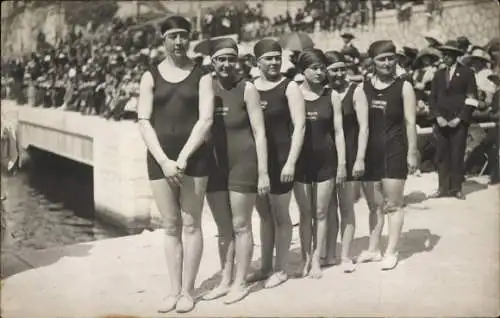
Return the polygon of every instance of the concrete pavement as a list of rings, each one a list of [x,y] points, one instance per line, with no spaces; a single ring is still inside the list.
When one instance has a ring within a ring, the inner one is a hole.
[[[254,285],[251,294],[241,302],[227,306],[220,300],[208,302],[200,301],[192,312],[182,316],[191,317],[262,316],[497,316],[500,312],[499,263],[500,186],[485,186],[485,177],[468,180],[465,185],[466,201],[451,199],[424,200],[437,182],[437,176],[432,173],[409,179],[406,189],[408,206],[400,249],[401,260],[396,270],[381,272],[376,264],[360,264],[354,273],[345,274],[337,267],[326,269],[321,280],[293,279],[274,289],[263,289],[261,284]],[[120,315],[134,317],[162,317],[157,312],[168,285],[162,243],[162,230],[137,235],[21,254],[21,259],[36,268],[16,274],[3,281],[1,300],[3,318],[74,317],[112,317]],[[197,292],[201,294],[216,285],[217,279],[214,275],[219,269],[217,252],[216,229],[208,210],[204,222],[205,249],[197,282]],[[356,206],[357,230],[351,254],[356,255],[368,245],[367,207],[363,199]],[[290,258],[290,272],[298,271],[300,263],[298,228],[295,228]],[[258,218],[255,212],[254,223],[255,244],[259,245],[258,232]],[[260,251],[257,245],[254,254],[254,266],[258,264]],[[292,203],[293,217],[296,218],[296,206]],[[180,317],[176,312],[164,316]]]

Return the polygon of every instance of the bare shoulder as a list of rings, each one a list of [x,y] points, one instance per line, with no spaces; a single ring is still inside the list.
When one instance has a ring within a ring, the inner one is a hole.
[[[154,84],[153,81],[153,77],[150,71],[148,70],[149,71],[145,71],[141,77],[141,86],[143,85],[152,86]]]
[[[255,85],[255,84],[250,81],[245,81],[245,89],[244,87],[245,94],[252,93],[250,94],[257,93],[258,93],[258,91]]]
[[[352,84],[355,85],[354,92],[354,94],[359,94],[364,93],[364,87],[363,83],[358,83],[360,84]]]
[[[402,89],[403,93],[403,94],[411,92],[415,91],[414,90],[413,86],[409,81],[405,80],[403,83]]]
[[[206,74],[202,75],[199,82],[200,82],[200,85],[205,85],[209,84],[211,85],[213,81],[213,78],[209,72],[208,74]]]

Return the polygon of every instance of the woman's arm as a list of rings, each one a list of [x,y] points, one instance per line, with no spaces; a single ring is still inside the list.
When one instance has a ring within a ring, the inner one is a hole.
[[[339,94],[334,91],[332,91],[331,97],[331,101],[333,109],[333,121],[335,137],[335,146],[336,144],[338,162],[337,163],[339,167],[345,167],[346,163],[345,148],[345,140],[343,128],[342,107],[342,102]]]
[[[267,142],[265,133],[265,129],[263,113],[260,104],[260,96],[257,90],[253,84],[247,81],[245,89],[244,97],[248,115],[253,133],[256,146],[258,165],[259,176],[268,175],[268,165]]]
[[[288,85],[286,92],[287,99],[292,121],[294,126],[293,132],[292,134],[290,151],[285,165],[291,165],[295,167],[296,162],[302,148],[305,130],[305,104],[304,99],[302,93],[298,84],[292,81]]]
[[[203,143],[213,123],[214,101],[214,95],[212,83],[212,78],[210,74],[207,74],[200,79],[199,86],[199,117],[193,128],[187,141],[180,153],[177,161],[181,169],[184,169],[187,161],[190,157]]]
[[[356,87],[353,97],[354,107],[358,123],[359,129],[356,161],[360,161],[364,162],[367,144],[369,133],[369,110],[367,98],[364,92],[362,83]]]
[[[150,118],[153,110],[153,85],[154,85],[152,76],[150,72],[145,72],[141,79],[139,94],[139,99],[137,108],[139,128],[144,141],[148,149],[154,158],[160,165],[164,162],[170,160],[163,150],[156,134],[150,122]]]
[[[416,98],[414,90],[411,84],[406,81],[403,85],[403,92],[402,90],[405,122],[408,145],[408,156],[410,168],[416,169],[417,143],[416,115]],[[410,163],[410,159],[412,160]]]

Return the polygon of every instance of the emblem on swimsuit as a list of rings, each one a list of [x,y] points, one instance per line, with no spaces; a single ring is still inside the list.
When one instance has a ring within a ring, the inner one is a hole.
[[[317,111],[313,111],[311,112],[307,112],[306,114],[306,118],[307,120],[311,120],[314,121],[318,119],[318,113]]]
[[[267,106],[268,102],[264,100],[261,100],[260,103],[261,109],[264,110],[268,107]]]
[[[381,100],[372,100],[371,104],[371,108],[385,109],[387,104],[387,101]]]

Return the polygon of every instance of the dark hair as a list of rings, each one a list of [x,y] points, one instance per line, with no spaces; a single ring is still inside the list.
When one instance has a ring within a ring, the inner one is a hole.
[[[343,54],[337,51],[328,51],[324,53],[327,61],[327,65],[330,65],[339,62],[345,62],[345,59]]]
[[[161,23],[160,27],[160,31],[162,35],[167,31],[173,29],[183,29],[187,31],[187,32],[191,32],[191,23],[185,18],[181,16],[169,16],[165,21]]]
[[[303,51],[299,56],[297,61],[297,65],[298,69],[302,72],[309,67],[314,64],[319,63],[326,65],[327,63],[326,57],[324,53],[320,49],[314,48],[312,49],[308,49]]]

